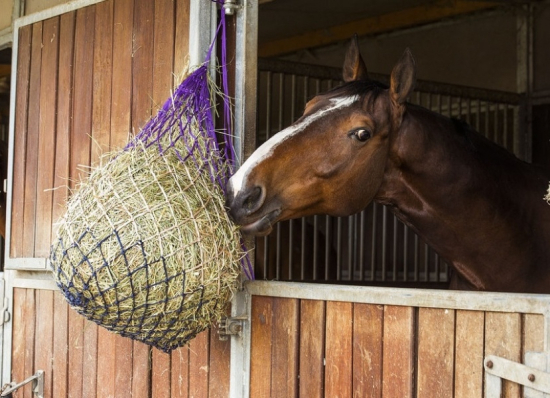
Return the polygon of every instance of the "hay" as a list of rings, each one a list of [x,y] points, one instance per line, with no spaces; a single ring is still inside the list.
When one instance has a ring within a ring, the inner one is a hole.
[[[547,193],[544,198],[547,202],[549,205],[550,203],[550,185],[547,192]]]
[[[210,109],[201,107],[193,102],[205,87],[202,71],[198,71],[193,79],[186,79],[158,114],[124,150],[116,154],[102,166],[92,169],[87,179],[79,183],[68,202],[66,215],[58,224],[57,238],[52,247],[50,258],[57,284],[72,307],[87,318],[114,332],[147,343],[167,352],[184,344],[217,321],[226,313],[228,303],[238,284],[244,252],[238,228],[229,220],[224,204],[223,184],[228,173],[227,166],[213,142]]]

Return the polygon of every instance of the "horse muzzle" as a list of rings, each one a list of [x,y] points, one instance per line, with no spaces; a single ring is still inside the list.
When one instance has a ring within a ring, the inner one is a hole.
[[[264,236],[271,232],[273,224],[277,222],[278,218],[281,213],[281,209],[275,206],[265,206],[266,194],[264,188],[257,186],[244,190],[235,193],[231,184],[228,184],[226,195],[226,206],[230,216],[235,223],[241,226],[241,232],[248,235]]]

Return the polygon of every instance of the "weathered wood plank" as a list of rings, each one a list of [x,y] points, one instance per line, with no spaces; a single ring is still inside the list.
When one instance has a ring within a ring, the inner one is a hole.
[[[521,314],[513,313],[505,313],[487,312],[485,324],[485,356],[490,355],[494,355],[508,359],[517,362],[521,362]],[[520,396],[520,388],[518,384],[507,381],[503,381],[503,398],[510,398]]]
[[[113,376],[115,373],[115,357],[113,354],[115,351],[115,342],[116,344],[115,334],[102,327],[98,328],[98,340],[97,345],[98,349],[97,366],[97,397],[115,398],[115,379]]]
[[[209,385],[209,398],[222,398],[229,397],[230,387],[230,348],[231,340],[223,341],[219,339],[218,327],[214,326],[211,330],[210,334]]]
[[[54,292],[50,290],[36,290],[36,337],[34,342],[35,360],[35,370],[40,369],[44,370],[45,374],[52,375],[53,342],[54,338],[52,320],[54,316],[53,299]],[[52,390],[52,378],[44,380],[44,392],[45,396],[51,396]],[[33,373],[26,375],[28,377]]]
[[[208,398],[208,380],[209,364],[208,360],[209,356],[209,330],[205,330],[197,335],[189,344],[189,396],[196,398]]]
[[[36,193],[38,173],[38,143],[40,120],[40,87],[41,67],[42,23],[37,23],[32,25],[31,64],[29,86],[29,95],[28,116],[26,148],[24,201],[23,232],[23,245],[21,249],[21,255],[24,257],[34,257],[35,239],[36,205]]]
[[[414,357],[414,307],[389,306],[385,306],[384,311],[384,332],[383,355],[383,397],[412,397],[414,393],[413,389]]]
[[[83,397],[93,397],[97,396],[97,377],[98,371],[97,367],[98,363],[98,325],[90,321],[84,321],[83,340],[83,360],[84,360],[82,373]]]
[[[132,394],[135,396],[142,396],[149,393],[151,386],[151,364],[152,348],[144,343],[133,341],[133,359],[131,368],[128,371],[132,378]]]
[[[25,289],[24,309],[25,339],[24,368],[23,378],[17,381],[22,381],[30,375],[34,374],[35,370],[34,364],[36,331],[36,304],[35,291],[32,289]],[[31,385],[26,385],[23,390],[23,397],[32,397]]]
[[[354,304],[353,341],[353,397],[363,397],[382,398],[382,354],[383,332],[383,317],[384,313],[383,306],[364,304]]]
[[[455,314],[455,310],[419,308],[418,321],[418,341],[417,364],[418,369],[417,384],[417,396],[452,397],[453,391]]]
[[[20,28],[19,33],[17,80],[15,103],[16,110],[15,115],[15,127],[13,173],[11,228],[11,233],[10,256],[14,258],[19,257],[23,254],[23,225],[24,209],[25,187],[27,134],[30,79],[31,55],[31,43],[32,27],[30,25]]]
[[[153,75],[154,76],[152,93],[154,112],[161,107],[170,96],[171,91],[174,85],[173,78],[173,74],[175,31],[175,4],[173,0],[158,0],[154,2],[154,31],[153,48],[154,60],[152,65]]]
[[[189,48],[189,14],[190,0],[175,0],[176,13],[175,24],[175,42],[174,63],[175,85],[178,85],[181,79],[183,73],[187,67]]]
[[[134,4],[133,0],[117,0],[114,4],[113,52],[112,71],[111,127],[111,135],[110,139],[111,147],[114,150],[121,148],[127,143],[131,127],[130,127],[132,95],[132,60]]]
[[[171,388],[172,398],[189,398],[189,347],[185,346],[174,350],[171,354],[171,366],[172,370],[171,381]]]
[[[544,349],[544,316],[536,314],[524,314],[523,317],[523,347],[522,352],[542,352]]]
[[[36,200],[35,242],[34,257],[48,257],[50,252],[53,196],[52,190],[54,182],[54,163],[51,157],[55,157],[56,111],[58,65],[59,18],[55,17],[43,22],[42,55],[40,85],[40,98],[39,102],[40,112],[40,118],[38,138],[38,150],[37,159],[39,171],[37,179]]]
[[[326,325],[325,348],[325,357],[326,361],[325,370],[325,395],[332,397],[350,397],[352,394],[352,359],[353,307],[352,303],[330,301],[326,303]]]
[[[482,397],[483,389],[483,369],[484,347],[484,312],[480,311],[472,311],[456,310],[455,379],[455,398]]]
[[[19,381],[24,380],[25,376],[25,350],[26,332],[27,324],[26,326],[25,307],[26,293],[25,289],[15,288],[13,292],[13,299],[14,303],[13,308],[13,318],[12,323],[14,332],[12,338],[12,380]]]
[[[273,319],[277,321],[273,323],[272,334],[272,342],[274,349],[272,353],[271,397],[293,397],[297,396],[298,390],[298,337],[299,301],[296,299],[275,298],[273,302]]]
[[[143,396],[147,397],[149,395],[143,395],[148,393],[137,389],[133,390],[133,380],[134,382],[132,367],[133,353],[134,345],[131,339],[117,335],[115,341],[115,350],[114,354],[115,358],[115,371],[113,376],[115,384],[115,392],[114,396],[117,397],[128,396],[130,391],[133,396]]]
[[[78,10],[76,14],[74,64],[74,76],[73,121],[71,129],[70,186],[74,186],[75,182],[86,177],[86,171],[80,171],[90,165],[92,100],[93,86],[93,56],[95,21],[95,7],[87,7]]]
[[[69,313],[68,348],[68,388],[67,395],[72,398],[87,398],[83,396],[82,373],[84,369],[84,349],[83,345],[84,335],[84,318],[75,311],[70,309]]]
[[[301,300],[300,307],[300,333],[299,372],[300,376],[299,383],[299,389],[300,397],[305,398],[320,398],[324,396],[324,352],[325,330],[325,304],[323,301],[309,300]]]
[[[148,0],[135,0],[134,17],[133,48],[132,73],[132,90],[133,98],[131,106],[132,112],[132,132],[137,134],[151,116],[152,104],[153,70],[153,52],[154,24],[154,15],[155,3]]]
[[[54,183],[53,200],[52,218],[55,224],[65,213],[65,204],[68,197],[68,180],[70,173],[70,134],[72,115],[72,100],[73,86],[72,82],[73,74],[74,42],[75,16],[75,12],[64,14],[60,18],[59,59],[56,131],[56,143]]]
[[[64,297],[58,292],[54,292],[53,322],[53,344],[52,377],[53,384],[51,397],[63,397],[67,396],[68,359],[68,327],[69,307]]]
[[[251,322],[251,353],[250,376],[250,397],[268,397],[271,391],[271,383],[272,343],[273,305],[273,298],[253,296],[252,299]]]
[[[96,9],[95,30],[93,69],[93,84],[92,125],[91,132],[93,144],[91,158],[92,165],[97,162],[101,154],[110,150],[111,109],[113,46],[113,32],[114,4],[113,0],[108,0],[95,5]]]
[[[170,355],[163,352],[157,349],[152,349],[152,382],[151,380],[152,387],[151,389],[153,397],[166,398],[170,398],[171,376],[171,361]]]

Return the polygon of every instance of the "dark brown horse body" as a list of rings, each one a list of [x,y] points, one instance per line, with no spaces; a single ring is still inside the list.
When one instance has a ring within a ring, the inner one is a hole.
[[[550,293],[550,206],[543,200],[549,178],[463,124],[405,102],[414,87],[415,65],[408,49],[392,72],[389,89],[369,80],[355,40],[348,53],[344,67],[344,86],[316,97],[308,103],[302,118],[264,144],[243,165],[229,182],[227,201],[232,216],[245,232],[260,235],[270,232],[273,222],[312,214],[349,215],[361,210],[372,200],[388,205],[403,222],[411,227],[455,268],[450,288],[483,290]]]

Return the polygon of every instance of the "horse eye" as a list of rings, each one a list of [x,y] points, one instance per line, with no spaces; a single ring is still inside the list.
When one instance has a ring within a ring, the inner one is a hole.
[[[370,132],[368,130],[361,128],[359,129],[353,130],[350,135],[357,140],[361,142],[364,142],[368,140],[371,136]]]

